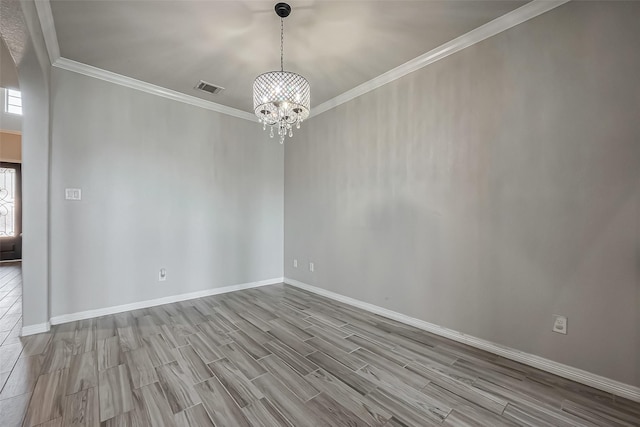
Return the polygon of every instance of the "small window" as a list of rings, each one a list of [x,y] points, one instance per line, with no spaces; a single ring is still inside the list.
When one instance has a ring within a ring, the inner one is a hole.
[[[6,93],[5,112],[10,113],[22,115],[22,105],[21,92],[15,90],[7,89],[5,93]]]

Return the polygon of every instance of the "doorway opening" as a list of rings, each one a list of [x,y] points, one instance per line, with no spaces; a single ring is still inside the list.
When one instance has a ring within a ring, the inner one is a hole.
[[[0,235],[0,351],[18,343],[22,327],[22,196],[22,127],[23,123],[22,98],[16,68],[5,41],[0,36]],[[3,372],[8,367],[2,366]]]
[[[22,260],[22,152],[22,102],[21,93],[13,81],[0,81],[0,202],[0,263],[10,261],[14,262]],[[6,77],[3,72],[2,80]]]
[[[22,257],[22,244],[21,185],[21,163],[0,162],[0,261],[19,261]]]

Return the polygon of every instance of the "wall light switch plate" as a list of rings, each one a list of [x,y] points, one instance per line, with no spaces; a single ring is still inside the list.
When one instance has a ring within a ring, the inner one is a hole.
[[[66,188],[65,191],[65,199],[68,200],[81,200],[82,196],[81,191],[81,189],[77,188]]]
[[[163,268],[159,270],[159,274],[158,279],[160,281],[166,281],[167,277],[167,274],[166,269]]]
[[[554,315],[554,319],[553,332],[559,333],[562,334],[567,334],[568,321],[567,317],[558,315]]]
[[[298,267],[298,261],[299,260],[295,259],[293,261],[293,267],[296,268]]]
[[[314,272],[314,264],[315,263],[311,262],[309,264],[309,270],[310,272]]]

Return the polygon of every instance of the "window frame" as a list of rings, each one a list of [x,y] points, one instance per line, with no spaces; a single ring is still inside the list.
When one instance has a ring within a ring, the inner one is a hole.
[[[5,88],[5,113],[17,115],[22,115],[23,110],[22,109],[22,102],[21,91]],[[15,101],[9,102],[12,100],[18,100],[17,104]],[[14,111],[18,109],[20,111]]]

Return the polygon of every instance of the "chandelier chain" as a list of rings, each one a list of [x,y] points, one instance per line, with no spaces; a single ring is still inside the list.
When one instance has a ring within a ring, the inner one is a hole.
[[[283,66],[283,46],[284,40],[283,36],[284,28],[283,30],[284,24],[284,20],[285,19],[281,18],[281,41],[280,39],[281,45],[281,67],[281,71],[284,71]]]

